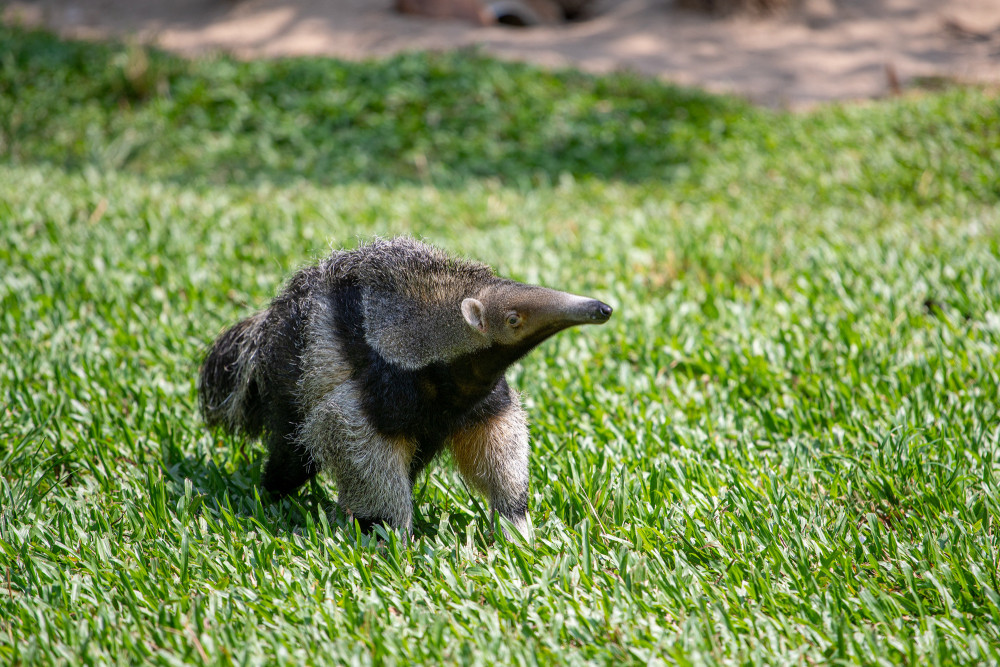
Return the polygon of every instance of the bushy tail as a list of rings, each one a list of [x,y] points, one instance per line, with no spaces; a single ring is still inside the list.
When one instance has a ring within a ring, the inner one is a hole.
[[[216,339],[201,366],[199,385],[199,395],[201,411],[206,424],[211,427],[220,425],[230,432],[241,432],[251,436],[258,436],[262,430],[264,408],[254,372],[260,345],[259,329],[264,313],[259,313],[238,323],[224,332]]]

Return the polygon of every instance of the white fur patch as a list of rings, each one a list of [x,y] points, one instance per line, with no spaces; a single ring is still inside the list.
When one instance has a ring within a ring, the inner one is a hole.
[[[362,411],[359,391],[352,381],[340,385],[312,408],[298,433],[298,439],[318,466],[333,472],[338,488],[338,503],[346,512],[363,519],[376,518],[385,520],[394,527],[412,531],[412,491],[408,475],[410,462],[415,452],[415,442],[402,438],[386,438],[370,425]]]

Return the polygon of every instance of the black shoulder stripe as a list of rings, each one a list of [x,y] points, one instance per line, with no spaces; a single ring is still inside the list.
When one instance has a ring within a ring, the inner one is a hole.
[[[334,293],[334,306],[336,333],[353,371],[357,374],[359,370],[367,366],[370,356],[373,352],[365,339],[364,328],[365,322],[362,291],[361,287],[355,284],[344,284]]]
[[[344,284],[335,294],[336,331],[352,371],[352,379],[360,385],[362,396],[362,407],[371,424],[384,435],[424,438],[439,431],[434,417],[437,388],[426,383],[420,370],[410,371],[388,361],[369,345],[365,336],[365,319],[362,287],[356,284]]]
[[[368,344],[365,335],[364,295],[362,287],[355,283],[343,283],[334,293],[336,331],[352,371],[352,378],[360,387],[363,412],[373,427],[386,436],[403,436],[414,439],[418,445],[411,472],[414,477],[438,452],[447,438],[458,426],[471,420],[485,420],[502,413],[510,406],[509,388],[502,375],[509,362],[511,350],[487,350],[447,363],[436,363],[420,369],[408,370],[388,361]]]

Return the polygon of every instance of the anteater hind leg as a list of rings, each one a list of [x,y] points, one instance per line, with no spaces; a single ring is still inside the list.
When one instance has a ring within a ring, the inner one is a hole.
[[[281,498],[293,492],[315,476],[319,469],[306,450],[298,443],[294,429],[290,425],[284,429],[271,431],[268,439],[269,457],[265,465],[262,482],[264,488],[276,498]]]
[[[507,401],[492,401],[499,404],[496,413],[475,420],[458,430],[452,437],[451,441],[454,457],[461,473],[470,485],[484,494],[489,500],[494,518],[499,514],[512,522],[519,532],[525,535],[527,528],[528,466],[529,448],[527,421],[516,392],[508,388]]]
[[[324,400],[311,410],[299,432],[299,439],[320,467],[332,470],[336,478],[339,506],[366,529],[375,523],[382,523],[392,528],[405,530],[408,534],[412,529],[412,489],[408,473],[415,450],[415,443],[401,437],[388,437],[378,432],[367,420],[362,411],[360,394],[351,382],[346,382],[329,393]]]

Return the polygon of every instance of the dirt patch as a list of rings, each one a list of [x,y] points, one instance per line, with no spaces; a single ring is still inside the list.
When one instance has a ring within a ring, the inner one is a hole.
[[[598,73],[627,69],[716,91],[734,92],[766,106],[799,108],[825,101],[881,97],[921,80],[946,78],[974,82],[1000,83],[1000,1],[983,0],[803,0],[800,9],[784,16],[763,19],[737,16],[720,18],[677,8],[670,0],[607,0],[597,3],[597,16],[584,22],[524,29],[476,26],[470,23],[397,15],[390,0],[185,0],[157,3],[128,0],[21,0],[7,3],[3,10],[4,20],[47,26],[65,35],[89,38],[129,37],[189,56],[222,51],[244,58],[321,55],[360,60],[413,50],[439,50],[475,46],[494,56],[554,67],[571,66]]]

